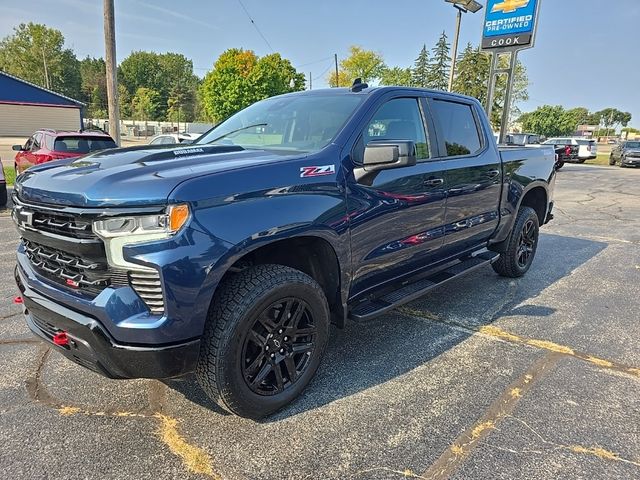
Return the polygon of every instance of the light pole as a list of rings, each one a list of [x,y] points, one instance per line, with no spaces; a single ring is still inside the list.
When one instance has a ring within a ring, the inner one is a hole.
[[[481,4],[474,0],[445,0],[445,2],[450,3],[458,10],[457,15],[456,27],[453,46],[453,51],[451,67],[449,75],[448,92],[452,91],[453,82],[455,71],[460,30],[461,24],[462,14],[468,12],[475,13],[484,7]]]

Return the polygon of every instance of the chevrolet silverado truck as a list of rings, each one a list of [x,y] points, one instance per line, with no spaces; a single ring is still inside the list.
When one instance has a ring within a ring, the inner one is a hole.
[[[327,344],[331,322],[341,328],[348,319],[364,323],[460,276],[491,265],[500,276],[521,277],[531,266],[538,243],[539,227],[551,220],[555,176],[553,148],[497,147],[485,113],[476,99],[444,92],[398,87],[371,88],[356,82],[352,88],[298,92],[263,100],[237,113],[188,146],[144,146],[107,150],[72,160],[59,160],[30,168],[18,177],[13,196],[13,216],[20,234],[15,277],[23,302],[25,319],[32,331],[68,359],[111,378],[169,378],[194,373],[204,391],[224,408],[237,415],[258,418],[274,412],[297,397],[315,374]]]

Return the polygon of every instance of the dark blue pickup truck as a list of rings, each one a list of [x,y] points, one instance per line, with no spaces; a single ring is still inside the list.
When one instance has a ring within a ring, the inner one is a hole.
[[[170,378],[194,372],[205,392],[230,412],[254,418],[267,415],[293,400],[313,377],[327,344],[330,322],[340,327],[349,319],[364,322],[420,296],[436,286],[489,264],[500,276],[517,277],[527,272],[535,255],[540,226],[552,219],[555,158],[553,148],[498,148],[481,105],[475,99],[442,92],[396,87],[372,88],[356,83],[352,88],[301,92],[263,100],[236,114],[188,146],[150,146],[116,149],[31,168],[19,177],[15,187],[13,216],[21,236],[15,274],[29,327],[56,350],[81,365],[112,378]]]

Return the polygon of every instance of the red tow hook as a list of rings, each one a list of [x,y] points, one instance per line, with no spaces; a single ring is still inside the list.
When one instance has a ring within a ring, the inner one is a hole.
[[[23,304],[23,298],[20,296],[16,296],[15,298],[14,296],[13,303],[16,304]]]
[[[69,340],[66,332],[62,331],[58,331],[60,332],[55,333],[52,339],[53,343],[59,346],[68,348],[69,346]]]

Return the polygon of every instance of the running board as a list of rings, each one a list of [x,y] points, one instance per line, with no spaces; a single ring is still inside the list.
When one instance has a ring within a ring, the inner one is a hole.
[[[350,311],[349,316],[352,320],[360,322],[368,321],[387,312],[421,297],[431,290],[453,279],[460,277],[492,263],[498,259],[499,254],[490,251],[486,251],[453,265],[428,277],[403,286],[396,290],[367,302],[358,305]]]

